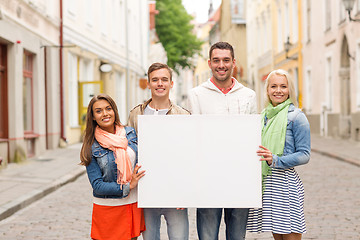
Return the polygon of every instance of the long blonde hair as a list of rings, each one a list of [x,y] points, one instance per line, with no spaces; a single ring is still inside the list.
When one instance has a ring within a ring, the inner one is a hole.
[[[265,83],[264,94],[265,92],[265,108],[270,102],[271,104],[271,101],[268,94],[269,80],[272,76],[276,75],[285,76],[288,82],[289,93],[289,97],[293,104],[294,104],[297,108],[298,104],[296,96],[294,83],[288,72],[282,69],[276,69],[278,70],[273,70],[267,77]]]
[[[95,119],[94,121],[93,107],[94,103],[100,100],[106,100],[110,105],[113,110],[115,115],[115,118],[114,125],[122,126],[121,125],[117,107],[115,102],[109,95],[105,94],[100,94],[95,96],[90,100],[90,101],[88,105],[86,117],[86,127],[84,132],[84,136],[83,143],[80,154],[81,165],[87,166],[90,164],[91,160],[91,147],[95,139],[95,129],[98,125],[96,121]]]

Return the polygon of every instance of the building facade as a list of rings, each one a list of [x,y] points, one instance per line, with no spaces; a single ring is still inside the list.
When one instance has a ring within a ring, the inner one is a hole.
[[[273,17],[273,4],[271,0],[267,0],[265,1],[246,1],[247,37],[247,58],[248,64],[247,68],[248,74],[248,78],[257,94],[258,109],[262,109],[264,102],[264,80],[274,67],[273,39],[272,35]]]
[[[58,146],[60,131],[59,127],[60,111],[59,84],[59,11],[60,1],[32,0],[15,0],[11,1],[1,0],[0,5],[0,121],[0,162],[3,167],[12,162],[18,162]]]
[[[264,83],[267,76],[273,69],[283,69],[288,71],[293,77],[295,82],[298,101],[300,107],[302,104],[302,76],[301,65],[302,60],[301,49],[301,21],[302,17],[301,12],[301,0],[279,0],[275,1],[267,0],[258,0],[256,1],[247,1],[247,24],[247,41],[248,47],[247,49],[249,77],[254,84],[254,88],[258,94],[258,101],[259,109],[263,109],[265,100],[264,89]]]
[[[272,30],[274,34],[272,35],[273,43],[277,46],[273,52],[274,69],[283,69],[289,72],[292,77],[295,84],[295,88],[299,107],[302,108],[302,87],[303,85],[302,78],[302,13],[301,8],[302,0],[280,0],[273,4]]]
[[[102,92],[106,93],[113,97],[118,106],[121,122],[126,123],[129,110],[149,97],[148,91],[142,87],[148,65],[149,39],[149,8],[147,0],[138,0],[134,1],[124,0],[110,0],[106,1],[84,0],[75,1],[69,0],[63,0],[63,32],[64,54],[63,58],[64,80],[64,106],[66,114],[64,118],[63,125],[67,143],[75,143],[81,140],[85,124],[86,109],[89,101],[93,95]]]
[[[306,113],[310,123],[312,133],[324,136],[347,138],[360,140],[359,100],[360,92],[360,70],[359,45],[360,23],[348,21],[342,0],[326,0],[322,1],[300,0],[279,0],[275,1],[263,0],[247,1],[248,25],[247,31],[248,57],[248,69],[250,77],[255,79],[255,88],[258,93],[261,109],[264,98],[263,93],[264,81],[271,70],[280,68],[288,71],[294,79],[300,108]],[[360,1],[356,0],[352,14],[353,18],[360,18]]]
[[[212,76],[211,70],[209,67],[208,62],[209,56],[209,52],[211,45],[218,41],[214,40],[220,37],[220,31],[217,31],[219,25],[221,10],[221,6],[214,12],[210,12],[209,18],[207,22],[201,24],[197,24],[197,36],[203,43],[201,47],[201,52],[195,57],[196,61],[194,72],[193,85],[197,86],[206,81]]]
[[[221,8],[220,25],[220,35],[221,41],[225,41],[230,43],[233,46],[235,55],[236,62],[234,71],[233,75],[237,80],[243,84],[252,88],[252,83],[249,84],[249,81],[247,71],[247,48],[246,25],[246,0],[222,0]]]
[[[109,0],[105,1],[83,0],[76,1],[64,0],[53,1],[39,0],[0,0],[0,163],[2,168],[11,162],[18,162],[30,157],[36,157],[46,150],[81,141],[87,104],[93,95],[103,92],[112,96],[118,104],[121,122],[126,123],[130,109],[148,98],[150,93],[144,89],[144,80],[148,64],[149,40],[149,8],[147,0]]]
[[[350,22],[348,18],[343,4],[341,0],[311,1],[305,1],[302,9],[304,17],[304,29],[303,48],[304,64],[303,75],[305,76],[304,87],[304,109],[309,119],[311,126],[313,132],[325,136],[338,137],[360,141],[360,22]],[[360,18],[360,1],[356,0],[354,6],[352,13],[352,18]]]

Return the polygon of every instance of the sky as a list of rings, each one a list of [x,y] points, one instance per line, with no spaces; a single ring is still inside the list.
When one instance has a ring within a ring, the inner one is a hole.
[[[182,2],[185,8],[189,14],[197,13],[196,14],[196,18],[197,22],[202,23],[206,22],[208,19],[208,14],[209,4],[211,0],[182,0]],[[221,0],[212,0],[214,10],[215,10],[220,6],[221,2]]]

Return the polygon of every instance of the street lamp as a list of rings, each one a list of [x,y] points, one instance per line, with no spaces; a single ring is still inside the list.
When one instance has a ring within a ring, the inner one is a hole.
[[[286,59],[298,60],[297,59],[299,58],[295,57],[290,57],[289,58],[288,53],[292,45],[290,42],[289,37],[288,35],[287,40],[284,44],[285,55]]]
[[[351,21],[355,21],[359,22],[360,20],[360,19],[353,19],[351,16],[351,12],[353,8],[355,0],[342,0],[343,3],[345,7],[345,9],[348,13],[349,19]]]

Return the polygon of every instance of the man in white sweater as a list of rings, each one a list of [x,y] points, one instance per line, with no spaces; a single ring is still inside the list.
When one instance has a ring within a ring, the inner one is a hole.
[[[239,83],[236,79],[232,77],[232,73],[235,66],[235,61],[233,48],[228,42],[219,42],[210,47],[208,64],[212,72],[212,77],[202,84],[190,90],[188,97],[189,102],[188,107],[192,114],[257,114],[256,96],[255,92]],[[199,240],[217,240],[222,214],[222,208],[197,208],[197,228]],[[245,239],[247,219],[248,217],[248,209],[236,208],[224,208],[226,228],[226,240],[236,240]],[[213,191],[221,194],[218,189]]]

